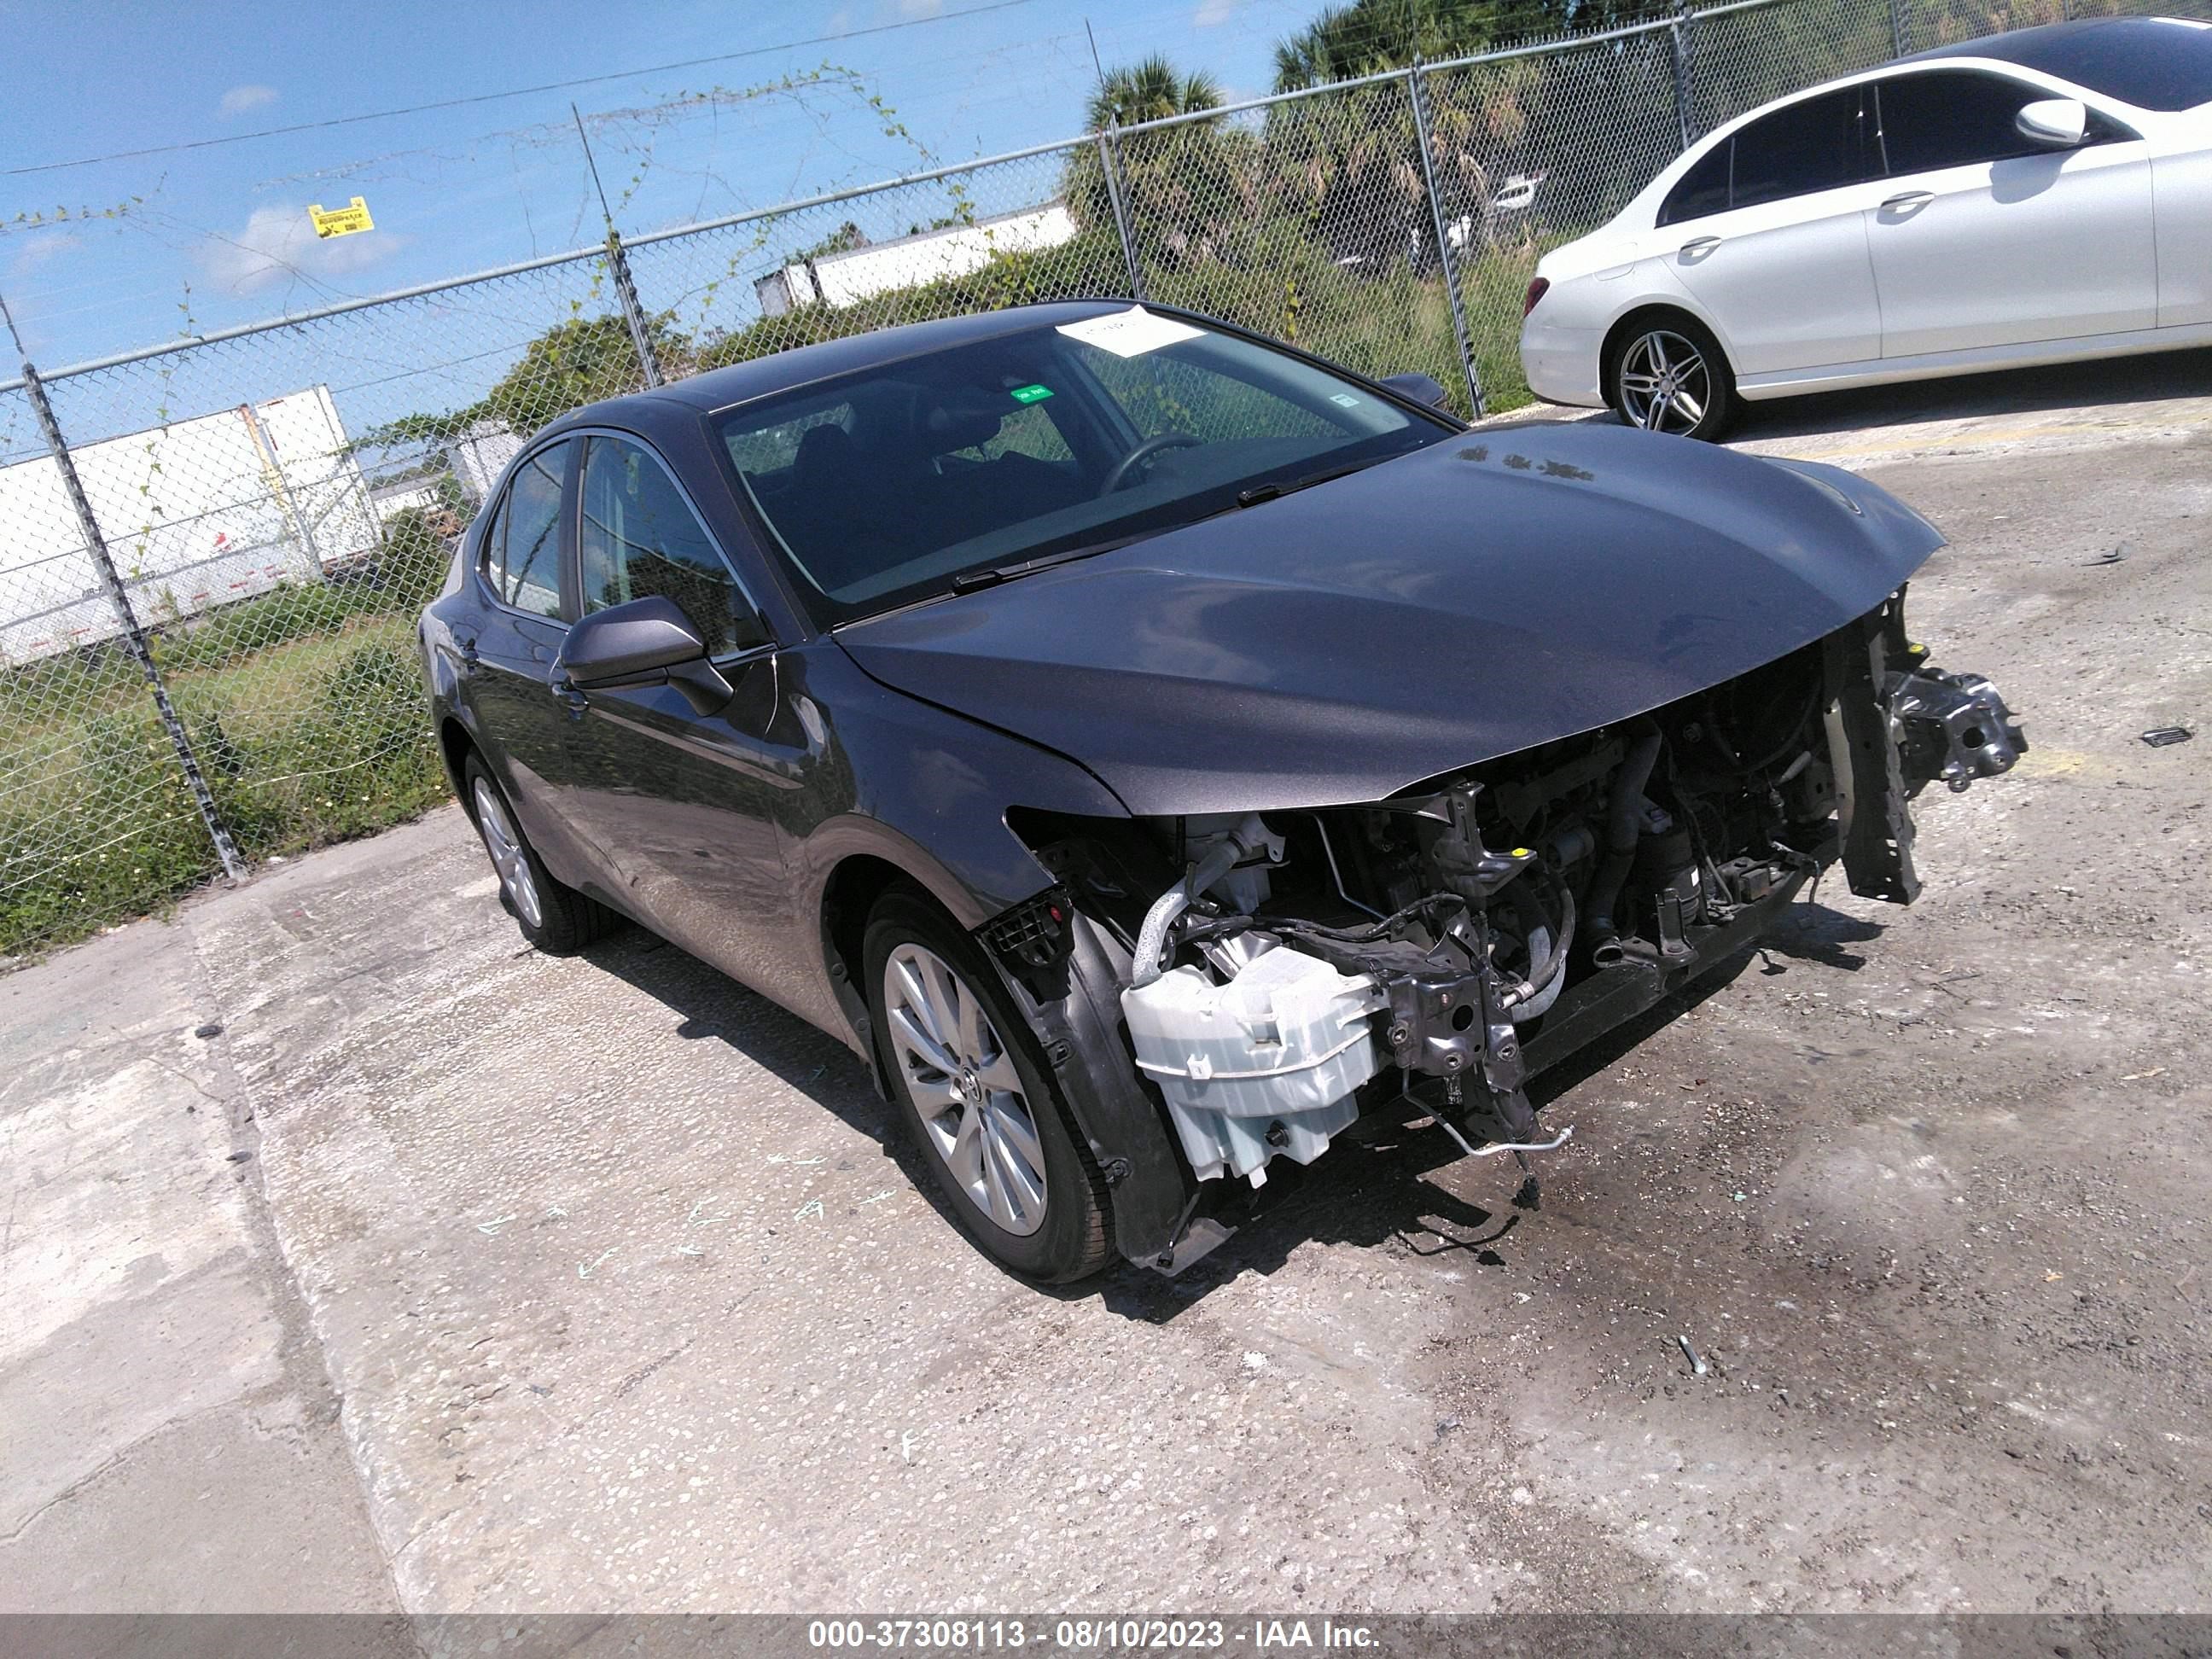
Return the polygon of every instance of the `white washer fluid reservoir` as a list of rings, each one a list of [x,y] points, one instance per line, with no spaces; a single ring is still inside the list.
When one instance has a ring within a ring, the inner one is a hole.
[[[1365,975],[1349,975],[1291,947],[1279,945],[1253,959],[1224,985],[1199,967],[1176,968],[1144,988],[1126,990],[1121,1000],[1140,1067],[1162,1090],[1194,1171],[1202,1180],[1232,1173],[1261,1184],[1265,1163],[1277,1152],[1309,1164],[1358,1115],[1352,1092],[1376,1073],[1378,1060],[1371,1018],[1385,1000]]]

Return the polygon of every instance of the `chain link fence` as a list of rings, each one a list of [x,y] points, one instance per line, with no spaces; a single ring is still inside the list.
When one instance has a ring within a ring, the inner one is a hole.
[[[660,371],[670,379],[852,334],[1041,301],[1129,294],[1129,269],[1114,217],[1088,186],[1103,174],[1095,140],[1081,139],[626,241],[622,252]]]
[[[386,825],[434,805],[446,787],[424,726],[414,618],[444,580],[451,544],[523,435],[575,404],[643,386],[634,340],[612,305],[610,258],[590,253],[70,370],[0,391],[0,956],[29,951],[153,908],[228,869]],[[41,400],[66,448],[40,439]]]
[[[1718,123],[1790,89],[1921,48],[2066,16],[2177,8],[2172,0],[1742,0],[1622,27],[1133,126],[777,207],[130,354],[3,384],[0,387],[0,958],[32,953],[160,906],[219,874],[414,816],[446,788],[424,714],[414,618],[445,579],[452,547],[507,462],[535,428],[579,404],[830,337],[1052,298],[1128,295],[1219,315],[1372,374],[1427,371],[1467,416],[1525,401],[1516,351],[1522,295],[1541,252],[1600,226],[1685,145]]]

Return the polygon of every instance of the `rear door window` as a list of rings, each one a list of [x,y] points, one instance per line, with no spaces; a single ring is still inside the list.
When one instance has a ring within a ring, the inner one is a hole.
[[[1722,141],[1690,168],[1669,191],[1655,222],[1661,227],[1727,210],[1730,204],[1730,175],[1734,139]]]
[[[1730,205],[1735,209],[1805,195],[1881,177],[1879,154],[1872,143],[1871,126],[1863,88],[1853,86],[1788,106],[1751,124],[1735,136]]]
[[[484,533],[482,544],[483,573],[501,600],[515,609],[557,619],[563,616],[559,574],[561,512],[568,462],[574,445],[564,440],[532,453],[518,466],[495,517]]]

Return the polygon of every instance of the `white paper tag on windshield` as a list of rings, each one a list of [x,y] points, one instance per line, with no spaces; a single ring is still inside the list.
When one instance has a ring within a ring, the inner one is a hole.
[[[1156,315],[1139,306],[1124,311],[1058,326],[1058,333],[1127,358],[1141,356],[1187,339],[1200,337],[1202,330],[1176,320]]]

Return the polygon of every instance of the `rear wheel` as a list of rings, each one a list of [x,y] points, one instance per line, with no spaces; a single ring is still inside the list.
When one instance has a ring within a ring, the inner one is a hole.
[[[1043,1282],[1066,1282],[1090,1276],[1111,1261],[1104,1183],[1087,1150],[1079,1141],[1028,1024],[979,949],[919,896],[895,893],[880,902],[866,928],[862,951],[878,1049],[908,1128],[943,1194],[968,1232],[994,1258],[1018,1274]]]
[[[530,846],[505,795],[478,756],[471,755],[465,765],[463,778],[467,803],[500,882],[501,902],[532,945],[550,954],[570,954],[605,935],[617,921],[613,912],[554,878]]]
[[[1660,314],[1634,324],[1612,355],[1605,388],[1609,402],[1630,425],[1705,441],[1717,440],[1734,424],[1741,408],[1733,375],[1721,346],[1708,330],[1687,317]]]

